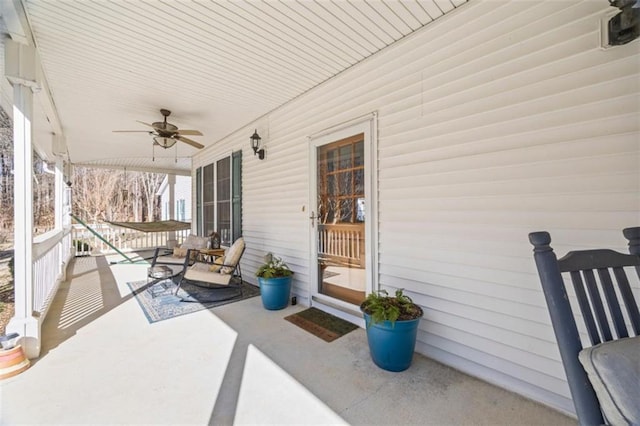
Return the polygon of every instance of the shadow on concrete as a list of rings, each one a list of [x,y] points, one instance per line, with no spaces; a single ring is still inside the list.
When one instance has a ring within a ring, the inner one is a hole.
[[[35,364],[51,351],[74,335],[85,326],[135,296],[131,294],[121,297],[116,280],[112,273],[108,263],[104,256],[97,257],[77,257],[71,263],[67,272],[68,279],[62,282],[52,302],[42,326],[42,334],[43,338],[39,358],[31,361]]]

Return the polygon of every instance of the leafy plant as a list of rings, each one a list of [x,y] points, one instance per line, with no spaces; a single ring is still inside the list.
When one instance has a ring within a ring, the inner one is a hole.
[[[274,257],[272,253],[268,253],[265,257],[265,263],[259,267],[256,273],[256,277],[267,278],[272,278],[285,277],[293,275],[293,271],[289,267],[281,258],[275,256]]]
[[[387,291],[383,289],[376,292],[370,293],[360,307],[362,311],[371,316],[372,323],[378,323],[387,320],[393,324],[397,321],[408,320],[419,318],[423,315],[423,311],[421,307],[415,304],[410,297],[403,294],[403,289],[396,290],[395,297],[389,296]]]

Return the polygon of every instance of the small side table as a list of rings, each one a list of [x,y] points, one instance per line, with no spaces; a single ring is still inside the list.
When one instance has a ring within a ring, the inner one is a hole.
[[[198,250],[198,254],[199,260],[206,262],[209,261],[209,262],[213,262],[214,261],[216,257],[224,256],[225,250],[226,249],[220,248],[218,249],[200,249]]]
[[[148,278],[150,278],[149,285],[150,286],[148,290],[152,297],[154,298],[168,289],[166,284],[161,282],[172,279],[175,274],[172,268],[165,265],[156,265],[148,268]],[[159,287],[161,288],[155,288],[156,284],[160,284]]]

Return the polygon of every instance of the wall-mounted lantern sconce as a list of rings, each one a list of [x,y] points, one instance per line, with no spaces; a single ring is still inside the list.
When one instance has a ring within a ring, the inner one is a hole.
[[[265,150],[260,148],[260,142],[261,138],[257,133],[257,129],[256,129],[251,137],[250,136],[251,146],[254,152],[254,155],[258,155],[259,160],[263,160],[265,157]]]

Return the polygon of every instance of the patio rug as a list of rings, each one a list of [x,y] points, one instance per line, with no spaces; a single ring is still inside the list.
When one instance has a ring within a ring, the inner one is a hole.
[[[177,295],[172,295],[177,285],[168,279],[150,286],[146,280],[126,283],[131,289],[149,322],[152,323],[191,313],[224,305],[257,296],[260,292],[259,288],[245,282],[241,284],[242,294],[230,299],[226,299],[238,291],[234,288],[224,289],[209,289],[200,287],[184,282]]]
[[[328,342],[332,341],[358,328],[358,326],[335,316],[313,307],[283,318],[308,332]]]

